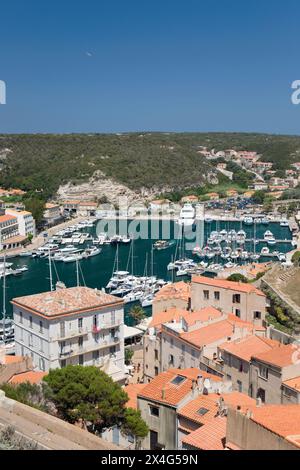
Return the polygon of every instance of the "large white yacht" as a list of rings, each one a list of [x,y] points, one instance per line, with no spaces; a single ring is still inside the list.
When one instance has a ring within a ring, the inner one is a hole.
[[[181,210],[179,218],[177,222],[179,225],[184,226],[192,226],[195,222],[196,217],[195,208],[190,204],[185,204]]]

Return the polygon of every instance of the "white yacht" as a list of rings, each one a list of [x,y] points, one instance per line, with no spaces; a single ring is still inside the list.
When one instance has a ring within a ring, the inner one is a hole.
[[[180,226],[192,226],[195,222],[196,217],[195,208],[190,204],[185,204],[181,210],[179,218],[177,222]]]
[[[280,222],[280,226],[283,227],[289,227],[289,221],[287,220],[283,220],[281,221]]]

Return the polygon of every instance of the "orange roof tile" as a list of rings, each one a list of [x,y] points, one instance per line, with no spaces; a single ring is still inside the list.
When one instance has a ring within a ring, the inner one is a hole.
[[[5,222],[12,221],[17,221],[15,216],[7,215],[4,215],[0,216],[0,224]]]
[[[52,317],[71,313],[91,310],[118,303],[122,303],[121,299],[105,293],[101,291],[85,287],[73,287],[71,288],[59,289],[55,291],[26,296],[12,299],[12,303],[16,305],[20,305],[33,311],[38,314],[44,315],[48,317]]]
[[[170,369],[167,371],[161,373],[157,376],[148,384],[145,387],[142,391],[138,393],[138,397],[145,398],[152,401],[176,406],[181,402],[184,397],[191,393],[192,389],[192,382],[200,376],[216,381],[220,381],[220,378],[196,368],[191,368],[189,369]],[[175,385],[171,383],[173,379],[178,376],[184,377],[185,379],[181,384]]]
[[[226,438],[226,427],[227,421],[226,417],[222,417],[218,416],[218,417],[212,419],[203,426],[194,431],[187,436],[182,439],[182,442],[187,445],[198,449],[207,451],[214,450],[221,451],[219,450],[224,450]]]
[[[174,322],[178,322],[182,317],[190,327],[197,322],[206,322],[211,319],[215,319],[220,317],[223,315],[220,311],[213,307],[206,307],[198,311],[192,312],[174,307],[172,307],[164,311],[157,313],[153,318],[149,326],[152,327],[156,327],[166,323]]]
[[[274,365],[280,368],[288,366],[294,364],[299,358],[299,352],[295,346],[290,344],[291,345],[284,345],[280,344],[277,348],[258,354],[254,354],[251,356],[262,362],[272,365]]]
[[[215,287],[219,288],[228,289],[243,293],[255,293],[265,297],[265,294],[260,290],[255,287],[251,284],[241,283],[243,282],[237,282],[220,279],[214,279],[203,276],[194,275],[192,278],[192,283],[197,283]]]
[[[9,381],[10,384],[14,384],[15,385],[28,382],[32,384],[38,384],[42,381],[43,377],[47,375],[48,374],[44,372],[34,371],[30,371],[26,372],[14,375]]]
[[[279,342],[271,340],[253,335],[247,337],[236,340],[232,342],[226,342],[218,347],[219,349],[227,352],[245,361],[249,362],[253,355],[265,352],[279,346]]]
[[[16,363],[23,362],[24,358],[23,356],[16,356],[6,355],[4,359],[4,364],[11,364]]]
[[[147,384],[130,384],[126,386],[125,385],[124,390],[127,394],[129,398],[129,399],[125,406],[128,408],[132,408],[137,409],[137,395],[144,389]]]
[[[169,323],[175,321],[177,322],[181,317],[183,317],[188,314],[188,311],[174,307],[173,307],[158,313],[153,317],[149,327],[157,327],[165,323]]]
[[[265,406],[255,408],[252,412],[251,420],[255,422],[274,433],[285,438],[290,437],[294,442],[296,436],[300,437],[300,405],[263,405]]]
[[[190,296],[190,284],[189,284],[182,281],[176,283],[165,285],[155,296],[155,297],[154,301],[159,300],[162,298],[180,298],[184,300],[188,300]]]
[[[300,392],[300,376],[299,376],[292,379],[290,379],[282,383],[286,386]]]

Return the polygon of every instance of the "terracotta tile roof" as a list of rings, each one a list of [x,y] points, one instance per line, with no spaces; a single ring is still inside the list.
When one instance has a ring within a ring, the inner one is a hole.
[[[22,383],[30,382],[32,384],[38,384],[42,381],[43,377],[47,375],[48,374],[44,372],[34,371],[29,371],[27,372],[26,372],[14,375],[9,381],[10,384],[14,384],[16,385]]]
[[[258,354],[254,354],[251,356],[262,362],[272,365],[274,365],[280,368],[288,366],[294,364],[298,360],[299,362],[299,352],[294,345],[284,345],[280,344],[277,348],[269,350],[269,351]]]
[[[0,224],[5,222],[12,221],[16,221],[16,217],[15,216],[7,215],[3,215],[1,216],[0,217]]]
[[[277,341],[273,341],[269,339],[264,338],[253,335],[247,337],[236,340],[232,342],[226,342],[219,346],[219,349],[227,352],[245,361],[249,362],[252,356],[257,354],[266,352],[280,345]]]
[[[161,373],[157,376],[148,384],[145,387],[142,391],[138,393],[138,397],[145,398],[155,402],[177,406],[182,401],[184,397],[191,393],[192,389],[192,381],[195,380],[200,376],[216,381],[220,381],[220,378],[196,368],[192,368],[188,369],[170,369],[167,371]],[[181,384],[175,385],[171,383],[173,379],[178,376],[184,377],[185,379]]]
[[[237,282],[220,279],[214,279],[203,276],[194,275],[192,278],[192,283],[197,283],[215,287],[220,288],[232,290],[243,293],[255,293],[258,295],[265,297],[265,294],[260,290],[255,287],[251,284],[241,283],[243,282]]]
[[[218,401],[223,398],[225,406],[235,408],[238,406],[243,410],[251,409],[256,406],[256,401],[248,396],[242,393],[238,392],[231,392],[218,395],[218,394],[201,395],[196,398],[188,403],[178,410],[178,415],[190,420],[199,424],[204,424],[212,418],[216,417],[218,410]],[[202,408],[209,410],[205,415],[200,415],[198,411]]]
[[[190,288],[191,288],[190,284],[189,284],[182,281],[177,283],[169,284],[163,287],[155,296],[154,302],[163,298],[177,298],[185,300],[188,300],[190,296]]]
[[[283,382],[284,385],[297,391],[300,392],[300,376],[299,376],[292,379],[286,380],[288,381]]]
[[[249,332],[249,328],[253,328],[253,325],[250,327],[248,323],[244,322],[235,322],[231,320],[226,319],[221,321],[210,324],[211,325],[201,327],[193,331],[183,333],[179,334],[182,339],[200,348],[204,346],[208,345],[217,341],[231,337],[234,334],[236,323],[238,327],[247,329]]]
[[[182,439],[182,442],[187,445],[202,450],[210,451],[211,450],[218,450],[216,451],[224,450],[225,446],[226,434],[226,428],[227,418],[219,416],[212,419],[203,426],[194,431],[187,436]]]
[[[289,440],[296,441],[300,439],[300,405],[263,405],[265,406],[255,408],[250,419],[255,422],[274,433],[280,436],[287,438],[289,437]],[[297,444],[299,447],[299,442]]]
[[[137,395],[144,389],[147,384],[130,384],[126,386],[125,385],[124,390],[127,394],[129,398],[128,402],[125,404],[126,408],[132,408],[137,409]]]
[[[24,357],[22,356],[14,356],[6,355],[4,359],[4,364],[8,364],[19,363],[24,361]]]
[[[13,299],[12,303],[29,309],[35,313],[44,315],[48,317],[52,317],[77,312],[83,312],[111,305],[122,302],[119,298],[113,296],[100,291],[85,287],[73,287],[71,288],[61,289],[51,292],[47,292]]]
[[[166,323],[174,322],[174,321],[178,322],[182,317],[190,327],[197,322],[206,322],[210,319],[215,319],[220,317],[224,314],[218,310],[213,307],[207,307],[195,312],[190,312],[184,309],[180,309],[175,307],[173,307],[164,311],[157,313],[153,318],[149,326],[152,327],[156,327]]]

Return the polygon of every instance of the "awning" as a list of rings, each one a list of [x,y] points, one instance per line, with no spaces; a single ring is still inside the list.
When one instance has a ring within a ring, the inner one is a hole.
[[[125,325],[124,326],[124,340],[136,337],[143,335],[143,331],[137,328]]]

